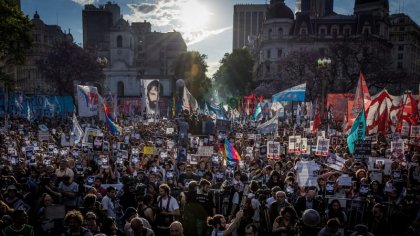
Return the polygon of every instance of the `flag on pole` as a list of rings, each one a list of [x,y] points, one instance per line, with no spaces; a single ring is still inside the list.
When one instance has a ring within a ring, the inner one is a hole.
[[[224,148],[224,152],[225,156],[228,161],[233,161],[237,162],[241,160],[241,158],[239,154],[232,144],[230,142],[228,139],[225,139]]]
[[[72,131],[72,135],[74,138],[74,142],[75,144],[79,143],[82,138],[84,135],[83,130],[79,124],[76,116],[74,112],[72,120],[73,124]]]
[[[354,154],[355,142],[358,140],[365,140],[366,126],[365,112],[363,108],[354,122],[347,138],[347,142],[348,148],[350,153]]]
[[[312,133],[316,133],[318,130],[321,124],[320,114],[318,100],[315,105],[315,113],[313,122],[312,129],[311,128]]]
[[[189,90],[185,87],[184,86],[183,100],[183,104],[182,106],[183,110],[187,110],[191,112],[193,112],[197,110],[199,108],[197,100],[193,97]]]
[[[285,90],[275,94],[272,96],[272,100],[273,102],[278,101],[305,101],[306,87],[306,83],[304,83]]]
[[[258,103],[256,109],[255,107],[254,112],[252,117],[252,121],[259,121],[262,117],[262,110],[261,103]]]

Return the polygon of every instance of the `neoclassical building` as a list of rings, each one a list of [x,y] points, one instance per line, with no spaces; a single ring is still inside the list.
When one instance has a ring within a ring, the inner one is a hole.
[[[169,32],[165,33],[157,32],[152,32],[150,23],[146,21],[130,23],[121,17],[119,5],[108,2],[107,4],[98,7],[91,5],[85,5],[83,12],[83,28],[84,48],[95,48],[98,53],[98,57],[103,59],[106,58],[106,63],[103,70],[105,78],[103,82],[103,93],[108,93],[117,94],[120,104],[129,101],[144,99],[143,89],[143,82],[146,80],[159,80],[161,85],[160,94],[160,104],[159,108],[162,114],[168,114],[168,108],[174,88],[175,79],[173,75],[172,65],[177,55],[188,50],[185,42],[179,32]]]
[[[259,27],[261,29],[257,35],[247,35],[254,40],[248,46],[255,56],[256,62],[254,69],[254,79],[258,81],[289,80],[284,72],[284,65],[280,62],[292,52],[301,51],[317,51],[321,57],[330,55],[331,46],[340,43],[361,46],[361,54],[373,50],[367,45],[375,45],[388,58],[396,62],[391,66],[394,71],[404,70],[409,78],[418,80],[420,76],[420,53],[419,49],[420,35],[419,26],[404,13],[389,15],[389,0],[355,0],[353,14],[349,15],[336,14],[333,10],[334,0],[296,0],[296,6],[295,13],[285,4],[284,0],[271,0],[269,5],[266,5],[265,19]],[[241,31],[250,27],[246,25],[234,30],[235,34],[242,35]],[[336,78],[341,79],[343,72],[339,68],[336,72]],[[260,5],[255,5],[256,9],[261,9]],[[361,70],[355,66],[354,70]],[[247,9],[252,8],[246,5]]]

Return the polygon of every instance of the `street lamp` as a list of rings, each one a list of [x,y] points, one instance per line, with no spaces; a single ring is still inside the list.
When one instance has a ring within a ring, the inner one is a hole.
[[[104,86],[105,77],[104,72],[103,73],[105,67],[108,65],[108,61],[106,57],[98,57],[96,61],[97,62],[99,67],[101,71],[100,79],[99,83],[100,85],[100,89],[98,89],[100,94],[102,94],[102,89]]]
[[[319,58],[317,61],[318,67],[322,73],[321,84],[321,124],[324,124],[325,119],[326,99],[326,93],[327,91],[326,84],[328,77],[331,64],[331,62],[332,62],[330,58]]]

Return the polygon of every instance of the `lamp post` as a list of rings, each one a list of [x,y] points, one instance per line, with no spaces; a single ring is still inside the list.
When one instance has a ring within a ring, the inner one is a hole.
[[[328,77],[331,64],[331,59],[329,58],[319,58],[317,61],[317,63],[318,67],[321,72],[322,75],[321,80],[321,125],[322,127],[325,123],[325,119],[326,99],[326,93],[327,91],[326,84]]]
[[[98,88],[98,92],[101,94],[103,93],[102,89],[104,86],[105,77],[104,72],[103,73],[105,67],[108,65],[108,61],[106,57],[98,57],[96,61],[97,62],[99,67],[101,71],[100,80],[99,82],[100,88]]]

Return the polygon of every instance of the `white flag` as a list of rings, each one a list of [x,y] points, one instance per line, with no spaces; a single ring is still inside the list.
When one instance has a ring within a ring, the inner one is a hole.
[[[188,90],[185,86],[184,88],[183,101],[183,107],[182,105],[183,110],[194,111],[196,111],[198,108],[198,103],[197,101]]]
[[[83,131],[83,130],[79,124],[77,118],[75,114],[73,114],[73,120],[72,118],[73,123],[72,134],[74,138],[74,142],[75,144],[79,143],[83,136],[84,136]]]

